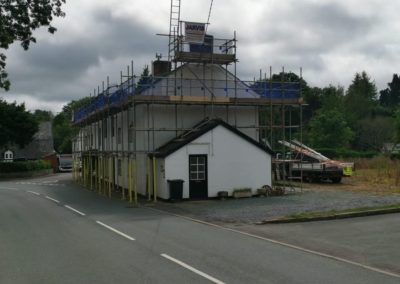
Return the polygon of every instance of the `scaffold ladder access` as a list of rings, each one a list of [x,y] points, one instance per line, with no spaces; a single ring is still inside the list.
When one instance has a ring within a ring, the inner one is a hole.
[[[168,56],[168,61],[170,61],[171,62],[174,55],[176,42],[179,31],[180,13],[181,1],[179,0],[171,0],[170,19],[169,35]]]

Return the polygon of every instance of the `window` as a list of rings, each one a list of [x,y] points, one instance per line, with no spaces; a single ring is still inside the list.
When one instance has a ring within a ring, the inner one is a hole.
[[[122,160],[120,159],[118,159],[117,166],[117,170],[118,176],[121,176],[122,174]]]
[[[206,166],[206,157],[202,156],[191,156],[189,161],[190,165],[190,180],[205,180]]]
[[[134,137],[133,138],[134,134],[133,136],[134,129],[133,128],[129,128],[128,133],[128,143],[133,143]]]
[[[99,128],[98,131],[98,146],[101,147],[102,143],[102,132],[101,134],[102,131],[101,130],[103,129]]]
[[[12,151],[8,150],[6,151],[5,151],[4,155],[4,159],[8,160],[12,160],[13,159],[13,155]]]
[[[103,123],[103,129],[102,127],[103,131],[104,138],[107,138],[107,120],[104,120]]]
[[[111,136],[114,137],[115,135],[115,119],[113,115],[111,118]]]
[[[117,133],[117,143],[120,144],[122,143],[122,129],[120,128],[118,128]]]

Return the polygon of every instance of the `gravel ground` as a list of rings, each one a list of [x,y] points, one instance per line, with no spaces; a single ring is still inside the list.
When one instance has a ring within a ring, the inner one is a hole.
[[[187,201],[172,203],[161,201],[155,204],[148,204],[148,206],[174,213],[200,219],[205,221],[217,223],[247,224],[277,218],[291,214],[312,211],[325,211],[374,206],[400,203],[400,194],[382,195],[365,192],[347,192],[331,189],[303,189],[302,192],[291,193],[283,196],[265,197],[258,197],[237,199],[215,200]]]

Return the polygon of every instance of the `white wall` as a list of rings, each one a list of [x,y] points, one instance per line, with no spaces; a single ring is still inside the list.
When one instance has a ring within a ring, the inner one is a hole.
[[[165,173],[164,186],[160,186],[160,197],[165,198],[169,198],[169,194],[167,184],[167,179],[184,179],[183,198],[189,198],[189,167],[188,163],[190,154],[206,154],[208,162],[208,197],[217,197],[218,191],[228,191],[231,196],[234,188],[250,187],[256,194],[256,189],[264,185],[271,185],[271,156],[267,153],[222,126],[217,127],[188,144],[165,158]]]

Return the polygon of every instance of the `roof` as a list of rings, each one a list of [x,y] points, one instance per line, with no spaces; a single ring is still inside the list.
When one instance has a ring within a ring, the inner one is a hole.
[[[163,77],[156,77],[140,90],[140,95],[152,95],[156,94],[162,96],[168,96],[174,93],[171,86],[176,85],[176,92],[178,95],[182,94],[185,96],[208,96],[232,98],[244,98],[259,99],[260,95],[251,88],[246,82],[241,80],[236,76],[220,65],[216,64],[209,64],[205,65],[196,63],[186,63],[176,69],[169,72]],[[168,84],[171,88],[168,89]]]
[[[250,143],[269,154],[273,155],[274,153],[269,146],[263,144],[253,139],[229,124],[218,118],[214,119],[208,119],[208,118],[196,124],[191,130],[185,132],[179,136],[173,139],[156,149],[153,153],[149,153],[149,156],[159,157],[163,158],[168,156],[199,137],[218,126],[222,126],[227,129],[239,136],[245,140]]]
[[[9,149],[4,149],[13,151],[14,155],[14,159],[29,159],[27,160],[35,159],[39,159],[48,154],[54,152],[54,147],[52,131],[52,126],[51,122],[47,121],[48,122],[41,122],[39,125],[39,130],[34,134],[33,139],[29,144],[22,148],[17,145],[10,145]]]

